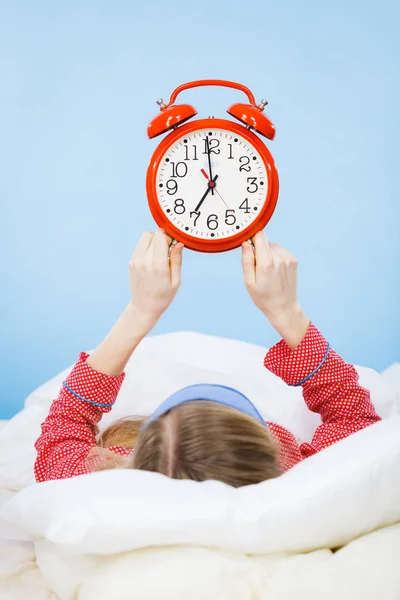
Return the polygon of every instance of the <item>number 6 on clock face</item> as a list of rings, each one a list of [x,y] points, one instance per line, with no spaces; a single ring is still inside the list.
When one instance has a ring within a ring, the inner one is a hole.
[[[147,193],[151,211],[158,225],[162,227],[173,237],[192,249],[207,252],[218,252],[228,250],[239,246],[267,224],[274,211],[278,195],[278,176],[272,156],[266,147],[256,135],[243,126],[227,120],[217,119],[203,119],[181,126],[168,135],[161,143],[152,157],[147,174]]]

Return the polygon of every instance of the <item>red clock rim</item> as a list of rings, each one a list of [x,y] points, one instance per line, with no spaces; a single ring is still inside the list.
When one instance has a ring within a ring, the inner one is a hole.
[[[250,239],[267,225],[275,210],[278,198],[279,186],[279,179],[274,160],[270,152],[263,142],[252,132],[243,126],[229,120],[211,118],[213,119],[199,119],[183,125],[174,130],[162,140],[151,157],[147,172],[146,183],[146,188],[149,206],[152,215],[158,226],[162,228],[173,238],[181,242],[189,249],[205,253],[222,252],[240,247],[243,242]],[[156,178],[159,165],[168,148],[179,138],[194,131],[207,128],[214,129],[225,129],[242,136],[257,149],[264,163],[268,179],[268,190],[265,203],[263,208],[255,219],[248,227],[237,234],[221,240],[204,240],[187,234],[172,224],[161,208],[157,195]]]

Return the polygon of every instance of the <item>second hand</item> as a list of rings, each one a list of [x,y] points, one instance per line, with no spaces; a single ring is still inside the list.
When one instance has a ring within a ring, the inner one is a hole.
[[[229,207],[219,192],[218,189],[215,189],[216,192],[227,208],[230,210]],[[210,180],[210,178],[204,169],[201,169],[201,173],[204,175],[207,180]]]

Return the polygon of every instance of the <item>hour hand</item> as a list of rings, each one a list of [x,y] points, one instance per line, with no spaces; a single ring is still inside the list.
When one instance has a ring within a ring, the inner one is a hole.
[[[199,212],[200,209],[205,199],[210,191],[211,190],[213,190],[215,186],[215,183],[218,177],[218,175],[215,175],[215,177],[213,179],[209,180],[207,189],[200,201],[196,207],[194,212]]]

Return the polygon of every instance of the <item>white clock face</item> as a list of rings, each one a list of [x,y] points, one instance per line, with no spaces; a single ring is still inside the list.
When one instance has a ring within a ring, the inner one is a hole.
[[[174,226],[189,235],[203,239],[221,239],[233,236],[248,228],[257,217],[264,206],[268,191],[268,179],[265,165],[257,149],[239,134],[218,128],[216,129],[200,129],[182,136],[171,145],[161,159],[156,178],[157,193],[161,209]]]

